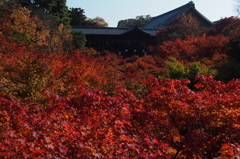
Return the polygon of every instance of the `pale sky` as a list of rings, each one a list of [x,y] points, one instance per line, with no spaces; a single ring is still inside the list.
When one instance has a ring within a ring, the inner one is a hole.
[[[131,18],[135,18],[136,16],[149,14],[153,17],[164,13],[181,6],[187,4],[191,0],[67,0],[67,7],[81,8],[85,10],[85,15],[89,18],[102,17],[109,25],[109,27],[116,27],[119,20],[122,20]],[[232,0],[193,0],[196,9],[211,21],[215,21],[223,18],[237,15],[235,8],[236,3]]]

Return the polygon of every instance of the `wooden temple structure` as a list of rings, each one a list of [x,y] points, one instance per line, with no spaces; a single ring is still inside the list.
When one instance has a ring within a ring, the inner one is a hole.
[[[72,30],[77,31],[82,31],[85,35],[87,40],[86,45],[88,47],[92,47],[99,51],[106,50],[125,56],[131,56],[134,54],[140,55],[144,55],[148,53],[148,47],[153,46],[157,44],[157,37],[156,33],[158,29],[163,29],[167,27],[171,26],[177,23],[178,19],[184,14],[190,13],[196,19],[200,22],[201,26],[207,27],[208,28],[212,27],[212,22],[209,20],[198,11],[196,9],[194,4],[191,0],[190,2],[186,4],[168,12],[152,18],[150,22],[144,26],[140,28],[136,26],[131,28],[102,27],[75,26],[72,26]]]
[[[125,56],[130,56],[134,54],[142,55],[147,54],[147,50],[148,46],[155,45],[156,41],[157,43],[156,37],[156,33],[157,29],[142,29],[136,26],[137,27],[129,28],[124,28],[102,27],[82,27],[76,26],[78,27],[73,27],[74,30],[84,32],[87,40],[86,45],[88,47],[92,47],[99,51],[106,50]]]

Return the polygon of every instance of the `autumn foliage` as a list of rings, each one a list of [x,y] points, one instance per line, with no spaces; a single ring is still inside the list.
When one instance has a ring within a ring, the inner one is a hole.
[[[238,155],[239,133],[240,126],[239,110],[240,84],[239,80],[232,81],[227,84],[216,81],[210,76],[199,74],[195,79],[199,81],[195,86],[199,91],[191,91],[187,86],[189,80],[180,80],[166,79],[158,81],[155,77],[144,81],[150,92],[140,99],[135,97],[134,94],[128,91],[123,87],[116,87],[117,91],[116,95],[110,96],[106,96],[106,92],[99,90],[94,90],[83,87],[79,88],[78,95],[63,97],[47,92],[44,94],[47,98],[47,102],[44,106],[36,103],[25,103],[17,101],[10,96],[5,94],[1,94],[1,151],[0,156],[10,158],[17,156],[36,158],[41,157],[54,158],[58,157],[65,158],[113,158],[117,156],[130,158],[202,158],[223,156],[232,154],[232,157]],[[232,149],[233,153],[227,154],[222,147],[229,143],[232,143],[227,147]]]
[[[99,52],[89,47],[82,50],[75,50],[67,44],[72,44],[72,36],[64,25],[60,24],[56,30],[50,30],[48,24],[31,15],[27,9],[21,7],[11,10],[5,10],[1,18],[0,35],[0,148],[0,158],[140,158],[158,158],[162,159],[183,158],[239,158],[240,138],[239,134],[240,128],[240,85],[239,74],[232,68],[238,68],[239,64],[237,52],[239,33],[227,31],[230,27],[224,31],[218,31],[227,27],[215,26],[212,31],[217,35],[206,35],[193,38],[188,37],[171,41],[166,41],[159,45],[150,48],[151,54],[142,57],[136,56],[125,58],[107,51]],[[230,76],[231,70],[235,79]],[[222,34],[226,31],[231,34]],[[214,74],[218,79],[214,79]]]

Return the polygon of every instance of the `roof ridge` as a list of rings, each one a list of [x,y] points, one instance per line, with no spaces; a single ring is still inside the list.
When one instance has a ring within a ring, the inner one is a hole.
[[[72,28],[82,28],[95,29],[119,29],[126,30],[130,28],[124,28],[110,27],[106,27],[92,26],[72,26]]]
[[[156,30],[158,29],[154,29],[146,28],[147,29],[140,27],[136,26],[128,28],[124,28],[112,27],[104,27],[90,26],[72,26],[72,29],[75,29],[73,28],[77,29],[77,28],[81,29],[85,28],[90,29],[109,29],[124,30],[128,31],[136,28],[138,28],[140,30]]]
[[[162,16],[164,16],[171,13],[176,11],[179,10],[180,10],[185,7],[188,7],[188,10],[191,6],[192,7],[195,9],[195,5],[193,1],[190,1],[190,2],[186,4],[174,9],[162,14],[155,17],[153,17],[151,21],[158,18]]]

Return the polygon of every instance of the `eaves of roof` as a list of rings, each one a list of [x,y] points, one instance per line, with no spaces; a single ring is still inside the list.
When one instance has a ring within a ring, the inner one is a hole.
[[[122,35],[131,32],[135,30],[136,31],[142,32],[151,36],[156,36],[157,29],[144,29],[137,27],[127,28],[123,28],[107,27],[99,27],[83,26],[72,26],[72,30],[75,31],[81,31],[87,35]]]
[[[107,27],[99,27],[83,26],[72,26],[72,30],[75,31],[81,31],[85,33],[85,34],[92,35],[119,35],[125,32],[127,32],[125,31],[129,28],[123,28]]]

